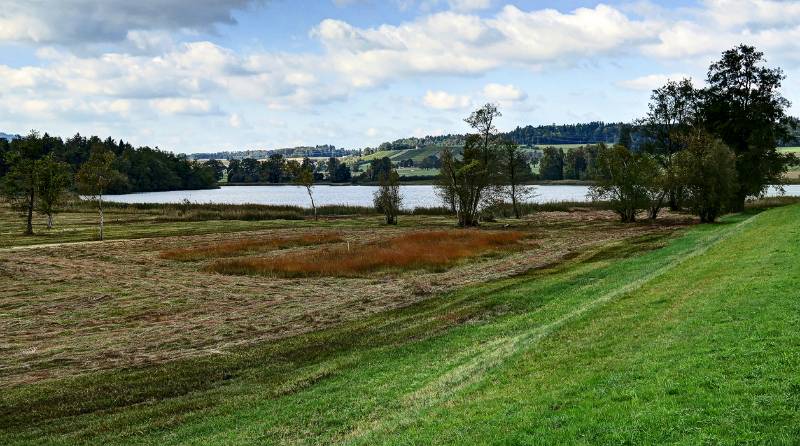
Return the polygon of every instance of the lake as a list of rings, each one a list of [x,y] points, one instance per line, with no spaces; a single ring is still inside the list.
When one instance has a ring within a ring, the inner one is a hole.
[[[105,196],[108,201],[128,203],[177,203],[187,200],[194,203],[239,204],[296,205],[310,208],[310,202],[304,187],[289,185],[278,186],[224,186],[217,189],[152,192]],[[314,198],[317,206],[338,204],[362,206],[372,206],[372,197],[378,186],[358,186],[346,185],[340,186],[320,185],[314,187]],[[543,185],[535,187],[536,194],[531,201],[539,203],[567,201],[588,201],[588,186]],[[441,206],[442,202],[431,185],[407,185],[401,187],[404,208],[428,207]],[[788,195],[800,196],[800,185],[784,186]],[[776,191],[771,189],[769,195],[777,195]]]

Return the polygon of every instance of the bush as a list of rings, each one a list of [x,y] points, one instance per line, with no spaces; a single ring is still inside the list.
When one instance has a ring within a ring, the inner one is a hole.
[[[653,179],[661,175],[657,164],[653,158],[646,154],[632,152],[622,145],[616,145],[612,147],[601,147],[599,151],[597,184],[591,187],[590,192],[593,200],[606,200],[612,209],[619,214],[623,222],[634,222],[640,209],[647,209],[651,207],[651,197],[649,186],[653,183]]]
[[[698,132],[690,137],[687,147],[676,155],[675,163],[678,181],[684,189],[685,193],[684,201],[688,208],[700,217],[701,222],[714,222],[722,212],[726,203],[730,202],[738,189],[735,159],[733,152],[721,141],[704,132]]]

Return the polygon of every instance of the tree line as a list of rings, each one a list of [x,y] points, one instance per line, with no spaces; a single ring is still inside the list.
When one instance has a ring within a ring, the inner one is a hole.
[[[607,123],[596,121],[596,122],[559,125],[554,124],[548,125],[518,127],[504,135],[507,139],[517,144],[530,146],[560,144],[578,144],[613,143],[619,140],[620,130],[626,125],[622,123]]]
[[[279,153],[273,153],[265,160],[261,161],[251,158],[247,158],[239,160],[230,160],[227,167],[218,160],[211,160],[206,163],[213,168],[218,179],[222,179],[222,175],[226,172],[229,183],[292,183],[301,170],[310,170],[315,181],[327,180],[334,183],[346,183],[351,181],[352,174],[349,166],[334,156],[324,160],[313,160],[307,157],[299,161],[295,159],[288,159]]]
[[[0,190],[7,201],[23,212],[26,218],[26,234],[33,234],[32,220],[35,211],[47,216],[49,228],[53,223],[53,215],[59,204],[63,202],[70,191],[96,197],[100,214],[102,239],[102,195],[108,194],[182,189],[196,189],[212,187],[216,184],[215,174],[210,166],[191,161],[184,156],[146,147],[135,148],[128,143],[109,138],[102,140],[96,136],[87,138],[78,134],[66,140],[32,131],[27,136],[10,140],[0,139]]]

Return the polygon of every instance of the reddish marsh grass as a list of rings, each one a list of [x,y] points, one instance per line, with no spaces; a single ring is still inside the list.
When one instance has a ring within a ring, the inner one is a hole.
[[[366,272],[384,269],[394,269],[407,270],[423,268],[443,268],[452,264],[461,259],[501,249],[513,248],[527,234],[516,231],[497,231],[456,230],[444,231],[417,232],[398,236],[378,242],[354,246],[350,249],[343,247],[316,250],[267,258],[257,257],[223,260],[219,260],[206,267],[205,270],[228,274],[246,275],[250,274],[271,275],[286,277],[330,276],[352,276]]]
[[[211,244],[188,248],[182,248],[162,251],[159,256],[164,259],[184,261],[195,261],[228,256],[255,251],[314,245],[318,244],[339,242],[344,241],[340,234],[332,234],[314,235],[310,234],[300,236],[260,239],[247,239]]]

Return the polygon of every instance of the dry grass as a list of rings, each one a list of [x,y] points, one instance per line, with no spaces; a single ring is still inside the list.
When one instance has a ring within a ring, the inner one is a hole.
[[[527,234],[517,231],[494,231],[461,230],[457,231],[430,231],[405,234],[377,242],[357,245],[353,247],[339,247],[272,257],[255,257],[217,261],[204,269],[210,271],[227,274],[250,275],[267,275],[285,277],[301,277],[324,276],[349,277],[372,271],[390,269],[408,270],[425,268],[440,269],[451,265],[461,259],[472,257],[492,251],[514,247]]]
[[[184,223],[142,223],[145,238],[89,243],[57,244],[15,249],[0,249],[0,390],[7,386],[84,374],[94,371],[162,363],[185,358],[227,353],[239,345],[279,339],[333,327],[377,313],[410,305],[437,294],[558,264],[565,259],[654,233],[666,236],[695,221],[682,214],[664,213],[663,221],[621,225],[613,212],[588,209],[580,212],[539,212],[524,219],[503,221],[532,238],[517,243],[527,249],[503,248],[502,255],[481,256],[458,262],[442,271],[424,269],[388,274],[364,274],[353,277],[289,278],[198,273],[198,264],[161,259],[158,255],[165,250],[230,242],[233,236],[242,239],[288,238],[306,234],[341,233],[344,239],[361,244],[385,245],[387,240],[400,235],[452,227],[452,219],[433,216],[405,218],[399,227],[378,226],[377,219],[365,217],[340,224],[322,221],[314,228],[301,221],[232,234],[231,223],[206,222],[189,227]],[[318,252],[319,246],[291,248],[295,252]],[[278,257],[289,253],[276,251],[262,255]],[[185,236],[164,236],[178,232]]]
[[[179,248],[162,251],[159,256],[163,259],[185,261],[197,261],[230,256],[258,251],[315,245],[319,244],[340,242],[344,240],[340,234],[308,234],[299,236],[261,239],[248,239],[232,241],[187,248]]]

